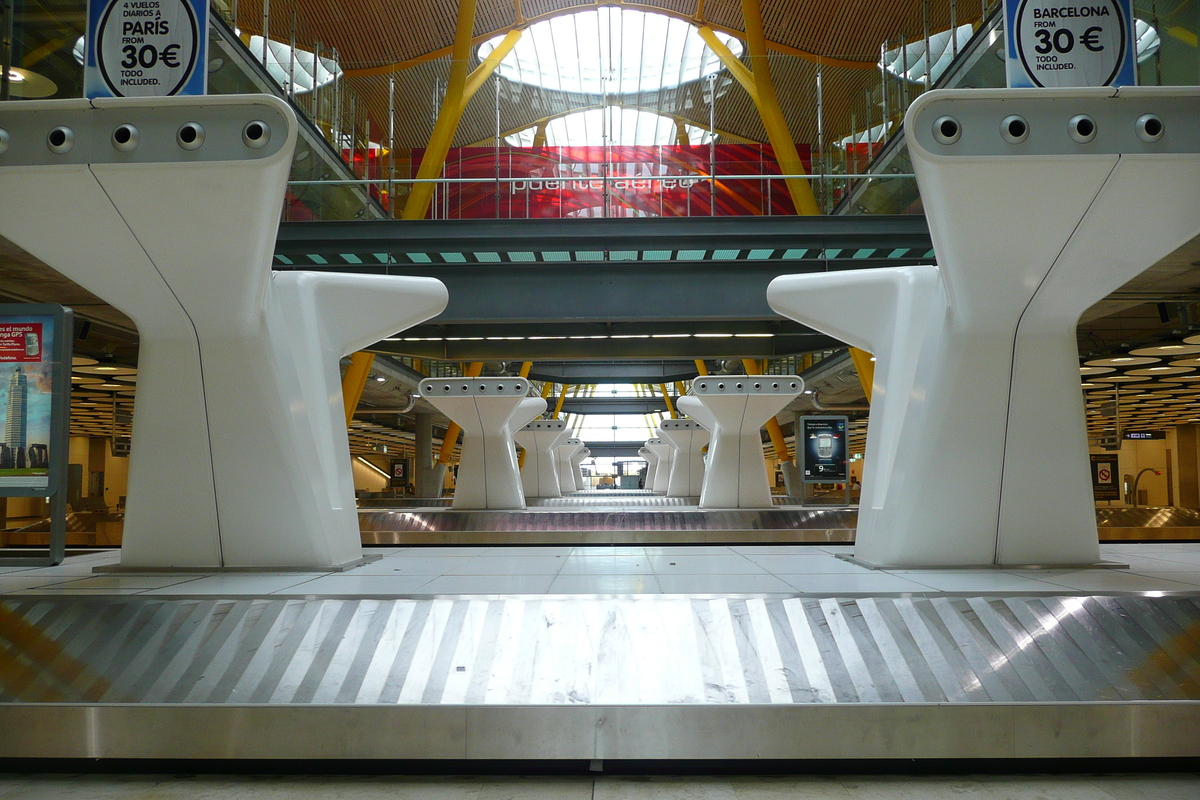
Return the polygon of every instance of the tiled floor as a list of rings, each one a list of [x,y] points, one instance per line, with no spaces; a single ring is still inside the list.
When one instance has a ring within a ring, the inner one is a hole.
[[[210,800],[264,800],[304,798],[427,800],[1194,800],[1200,796],[1200,774],[1109,775],[933,776],[806,776],[706,778],[589,778],[401,777],[210,776],[0,775],[0,797],[5,800],[78,798],[124,800],[203,798]]]
[[[117,562],[115,550],[71,557],[62,565],[50,568],[0,567],[0,594],[302,595],[353,596],[497,594],[817,594],[824,595],[976,593],[1020,593],[1200,592],[1200,543],[1102,544],[1103,558],[1131,565],[1128,570],[868,570],[835,557],[852,551],[852,545],[581,547],[561,546],[368,548],[382,559],[345,573],[183,574],[166,575],[92,574],[93,566]]]

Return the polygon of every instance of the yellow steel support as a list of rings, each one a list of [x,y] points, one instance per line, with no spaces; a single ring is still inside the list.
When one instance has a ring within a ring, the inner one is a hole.
[[[346,423],[349,428],[366,383],[376,355],[363,351],[358,351],[351,356],[351,362],[343,376],[342,383],[342,390]]]
[[[549,398],[553,391],[554,382],[548,381],[543,384],[541,392],[541,396],[544,398]]]
[[[814,362],[813,359],[813,355],[810,353],[804,355],[802,361],[802,370],[806,370],[812,367]]]
[[[750,94],[755,103],[781,171],[785,174],[802,175],[806,173],[781,110],[770,73],[759,0],[741,0],[747,30],[746,35],[751,67],[746,67],[716,36],[711,27],[702,27],[699,31],[700,35],[734,77]],[[799,177],[785,180],[798,215],[820,215],[820,211],[808,180]]]
[[[792,459],[784,436],[777,419],[773,416],[767,422],[765,426],[767,430],[778,460],[786,462]],[[757,375],[765,373],[761,363],[753,359],[743,359],[743,364],[747,375]]]
[[[472,32],[475,18],[476,0],[460,0],[459,9],[446,93],[427,147],[417,173],[417,179],[433,179],[440,174],[466,104],[520,37],[521,29],[511,30],[489,57],[474,71],[468,74]],[[401,217],[410,220],[424,218],[433,195],[434,183],[418,183],[413,185]]]
[[[439,463],[448,464],[452,457],[454,448],[462,428],[452,420],[444,436],[437,460]],[[465,377],[478,377],[482,372],[483,362],[472,362],[465,371]]]
[[[690,146],[690,142],[686,125],[681,119],[677,118],[675,119],[676,131],[676,145],[684,147]]]
[[[418,358],[414,358],[412,364],[414,371],[423,374],[427,374],[424,372],[423,359]]]
[[[571,388],[564,384],[562,390],[557,400],[551,419],[558,419],[560,416],[562,407],[569,389]]]
[[[519,377],[523,378],[527,378],[534,362],[528,361],[524,361],[520,369]]]
[[[686,390],[682,381],[676,381],[675,383],[676,397],[682,396],[686,394]]]
[[[852,361],[858,373],[868,404],[871,403],[875,362],[870,353],[852,346],[849,350]]]
[[[698,372],[700,376],[705,376],[709,374],[705,361],[697,358],[694,362],[697,368]]]
[[[665,384],[660,384],[658,385],[668,409],[671,419],[678,419],[677,414],[673,403],[669,395]]]

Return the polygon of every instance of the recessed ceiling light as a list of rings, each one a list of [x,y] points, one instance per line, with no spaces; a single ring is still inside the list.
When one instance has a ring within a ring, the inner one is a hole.
[[[1152,364],[1162,361],[1161,358],[1146,356],[1117,356],[1111,357],[1092,359],[1085,362],[1085,366],[1100,366],[1123,367]]]

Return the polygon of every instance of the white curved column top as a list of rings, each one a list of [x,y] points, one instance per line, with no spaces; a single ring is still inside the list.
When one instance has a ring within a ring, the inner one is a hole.
[[[644,445],[657,459],[653,485],[648,482],[645,488],[665,494],[669,485],[671,466],[674,457],[675,447],[670,442],[656,436],[646,441]]]
[[[688,419],[668,419],[661,422],[656,432],[658,437],[672,445],[674,449],[667,491],[667,497],[694,497],[701,494],[705,467],[703,450],[710,440],[710,433],[696,421]]]
[[[539,419],[528,423],[515,434],[516,441],[526,450],[525,461],[521,471],[524,492],[526,497],[561,497],[556,450],[570,436],[564,419],[544,420]]]
[[[569,437],[556,449],[556,458],[558,469],[560,490],[564,495],[579,490],[580,481],[576,479],[578,471],[573,460],[585,447],[584,443],[579,438]]]
[[[648,489],[652,489],[659,458],[656,453],[648,447],[644,446],[638,450],[638,455],[647,461],[647,468],[643,482],[643,488]]]
[[[267,95],[227,96],[10,102],[0,107],[0,126],[9,134],[9,147],[0,157],[0,234],[130,316],[139,327],[140,353],[122,564],[139,567],[333,567],[362,557],[337,363],[340,357],[438,314],[446,306],[446,288],[434,279],[271,271],[279,217],[295,148],[296,123],[289,105]],[[200,124],[206,134],[200,147],[185,151],[175,139],[184,121]],[[47,134],[58,125],[73,131],[73,146],[59,154],[47,149]],[[133,148],[121,153],[111,144],[114,130],[130,124],[139,132]],[[262,135],[249,144],[250,122]]]
[[[571,459],[571,477],[575,483],[576,491],[581,491],[587,489],[588,487],[581,471],[582,462],[591,456],[591,451],[585,446],[574,454]]]
[[[760,431],[763,425],[803,391],[803,381],[797,376],[734,376],[704,376],[693,380],[691,394],[678,400],[678,408],[687,414],[712,420],[711,440],[699,504],[701,508],[771,508],[772,504]]]
[[[1193,87],[1125,87],[1119,89],[952,90],[925,93],[910,107],[904,128],[938,259],[937,266],[778,278],[767,292],[776,311],[875,353],[877,363],[855,555],[882,566],[1094,563],[1099,558],[1074,328],[1083,311],[1200,233],[1200,141],[1175,135],[1200,126],[1200,90]],[[1162,123],[1163,136],[1148,138],[1138,125],[1150,114]],[[1092,136],[1072,139],[1072,124],[1083,115],[1090,119]],[[1021,137],[1000,135],[1019,116]]]
[[[457,509],[523,509],[525,504],[513,437],[515,421],[528,422],[536,407],[540,407],[540,414],[545,408],[545,399],[525,397],[530,382],[522,378],[454,378],[450,379],[423,379],[420,384],[422,397],[463,429],[464,435],[453,505]]]

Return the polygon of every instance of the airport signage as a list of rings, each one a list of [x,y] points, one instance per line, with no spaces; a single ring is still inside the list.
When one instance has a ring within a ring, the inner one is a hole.
[[[1117,500],[1121,499],[1118,474],[1119,470],[1116,454],[1090,454],[1093,491],[1095,500]]]
[[[1134,20],[1130,0],[1005,0],[1006,73],[1008,88],[1051,87],[1119,86],[1136,85],[1136,58],[1134,36]]]
[[[1127,431],[1122,431],[1122,437],[1127,440],[1166,440],[1166,432],[1161,430],[1157,431]]]
[[[831,483],[846,482],[848,478],[848,418],[844,416],[805,416],[800,418],[800,425],[795,440],[801,463],[803,483]]]
[[[47,497],[65,491],[69,412],[72,312],[62,306],[43,304],[0,304],[0,496],[28,496]]]
[[[409,482],[409,461],[406,459],[393,459],[390,464],[390,487],[406,487]]]
[[[115,97],[146,97],[205,94],[207,77],[208,5],[204,0],[89,0],[84,82],[86,98]]]

